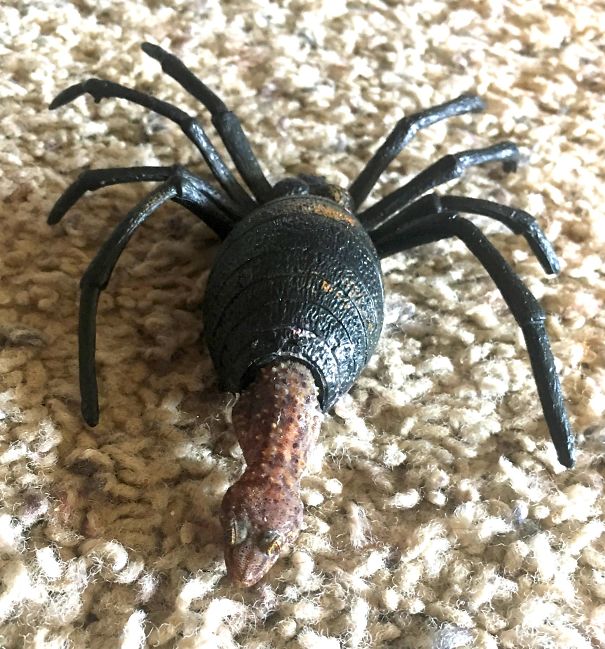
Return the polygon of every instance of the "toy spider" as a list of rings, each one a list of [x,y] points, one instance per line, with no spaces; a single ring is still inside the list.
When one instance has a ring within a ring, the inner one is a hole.
[[[547,273],[559,272],[557,256],[533,217],[523,211],[478,198],[426,193],[461,174],[469,167],[499,160],[506,170],[515,170],[520,155],[514,143],[506,142],[443,156],[394,192],[361,212],[360,207],[387,166],[420,130],[449,117],[484,110],[483,100],[469,94],[401,119],[348,189],[329,184],[323,177],[300,175],[269,184],[235,115],[179,59],[153,44],[143,43],[142,50],[161,64],[162,69],[210,111],[213,123],[249,192],[238,182],[195,118],[173,105],[110,81],[91,79],[67,88],[49,105],[52,110],[88,92],[97,101],[111,97],[122,98],[145,107],[177,123],[201,153],[221,189],[215,187],[179,165],[85,170],[57,201],[48,218],[55,224],[84,193],[112,184],[155,180],[162,183],[138,204],[114,230],[82,276],[79,329],[80,382],[84,420],[92,427],[99,421],[95,364],[95,326],[97,303],[119,257],[135,230],[161,205],[172,199],[197,215],[224,241],[210,275],[203,305],[206,341],[223,387],[243,394],[234,408],[233,423],[248,466],[238,481],[225,493],[220,515],[225,532],[227,570],[234,580],[246,586],[257,582],[276,560],[282,547],[297,537],[303,520],[299,486],[308,452],[317,437],[323,413],[350,387],[367,363],[378,341],[383,321],[383,287],[379,259],[430,242],[457,236],[479,260],[495,283],[523,332],[545,418],[561,464],[570,468],[574,461],[574,442],[544,322],[545,314],[530,291],[479,229],[458,213],[480,214],[498,220],[525,239]]]

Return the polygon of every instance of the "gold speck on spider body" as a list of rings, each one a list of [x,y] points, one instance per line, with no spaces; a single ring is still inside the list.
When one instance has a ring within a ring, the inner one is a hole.
[[[356,225],[356,219],[344,210],[335,206],[321,203],[318,202],[314,207],[314,212],[327,218],[347,223],[348,225]]]

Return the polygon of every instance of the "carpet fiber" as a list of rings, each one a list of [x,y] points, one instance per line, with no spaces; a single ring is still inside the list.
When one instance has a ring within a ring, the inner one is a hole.
[[[0,578],[0,646],[8,648],[124,647],[336,649],[340,648],[584,648],[605,646],[605,521],[603,483],[605,429],[604,126],[604,5],[586,0],[568,3],[457,1],[179,1],[11,1],[0,7],[0,196]],[[346,187],[400,116],[472,91],[487,99],[486,113],[450,119],[421,132],[389,168],[369,201],[392,191],[440,155],[511,139],[521,146],[525,163],[512,175],[493,164],[470,170],[447,191],[504,202],[535,214],[562,260],[559,277],[546,277],[523,239],[490,220],[473,217],[542,303],[579,447],[576,469],[565,471],[559,466],[543,419],[521,334],[488,275],[460,242],[448,240],[384,260],[388,318],[377,353],[355,386],[327,417],[303,483],[305,527],[295,547],[283,555],[264,582],[248,591],[234,588],[225,578],[218,510],[223,493],[241,471],[242,457],[229,425],[234,396],[220,392],[202,337],[200,301],[218,243],[210,230],[179,206],[167,205],[139,231],[125,251],[99,304],[98,365],[102,420],[94,430],[84,425],[79,412],[77,357],[78,282],[90,260],[118,221],[153,185],[123,185],[88,194],[52,229],[44,221],[58,195],[86,168],[182,163],[210,178],[203,162],[176,125],[140,107],[118,100],[80,99],[52,113],[46,106],[59,91],[92,75],[138,87],[198,115],[216,142],[207,113],[138,48],[147,39],[176,53],[237,112],[270,179],[314,171]]]

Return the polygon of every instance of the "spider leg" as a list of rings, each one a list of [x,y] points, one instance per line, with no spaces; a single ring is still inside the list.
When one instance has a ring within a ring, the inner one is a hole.
[[[526,212],[491,201],[462,196],[432,194],[426,195],[403,208],[381,226],[371,232],[371,237],[381,257],[388,255],[392,241],[398,241],[405,232],[414,227],[414,220],[427,214],[443,214],[447,217],[447,213],[462,212],[490,217],[502,223],[516,234],[522,234],[547,274],[557,274],[561,268],[555,252],[535,218]]]
[[[475,95],[465,94],[455,99],[419,112],[403,118],[399,121],[356,179],[349,188],[349,193],[353,200],[354,209],[360,207],[376,183],[378,179],[390,163],[412,139],[418,131],[447,118],[468,113],[482,111],[485,107],[483,100]]]
[[[502,160],[505,171],[512,171],[516,169],[519,153],[517,146],[510,142],[503,142],[485,148],[468,150],[444,156],[419,173],[407,183],[382,199],[357,216],[368,232],[372,232],[392,218],[394,214],[407,204],[421,195],[439,185],[460,177],[468,167]]]
[[[182,205],[204,221],[222,238],[230,231],[234,223],[244,215],[242,208],[223,193],[179,165],[161,167],[157,166],[150,166],[123,168],[110,168],[86,170],[70,185],[58,199],[48,215],[48,224],[56,224],[75,203],[88,191],[94,191],[100,188],[121,183],[153,181],[165,181],[171,178],[180,183],[181,193],[172,199]]]
[[[95,359],[96,337],[96,320],[97,306],[100,292],[106,288],[115,265],[128,242],[134,233],[156,209],[168,201],[187,194],[177,176],[169,179],[154,190],[128,213],[126,217],[117,225],[94,258],[83,275],[80,284],[81,291],[79,325],[79,363],[80,387],[83,417],[90,426],[94,426],[98,423],[99,415]],[[187,200],[195,202],[195,194],[191,193]]]
[[[244,132],[238,117],[228,109],[224,102],[195,75],[191,72],[179,58],[156,45],[146,42],[141,45],[142,50],[161,64],[162,70],[174,79],[190,94],[197,99],[211,112],[212,122],[226,147],[238,171],[259,202],[265,202],[270,199],[272,189],[263,172]]]
[[[85,81],[71,86],[62,91],[51,103],[49,107],[51,110],[67,104],[83,94],[88,93],[98,102],[105,98],[122,98],[147,108],[165,117],[179,125],[190,141],[198,148],[211,171],[217,180],[231,198],[248,210],[254,209],[255,203],[248,194],[237,181],[207,136],[199,122],[190,115],[171,104],[158,99],[152,96],[107,80],[92,78]]]
[[[406,232],[398,233],[389,246],[390,254],[427,243],[454,236],[458,237],[476,257],[487,271],[499,290],[522,331],[524,336],[545,419],[560,463],[568,468],[574,466],[575,442],[564,403],[564,398],[545,326],[545,314],[537,300],[503,257],[473,223],[451,212],[437,215],[427,214],[409,225]]]

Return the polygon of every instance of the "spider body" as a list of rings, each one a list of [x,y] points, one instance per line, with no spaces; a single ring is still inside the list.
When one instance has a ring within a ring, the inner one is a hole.
[[[95,351],[97,302],[120,255],[135,230],[162,204],[173,199],[206,223],[224,241],[210,275],[203,306],[206,341],[223,387],[242,394],[233,411],[233,424],[246,461],[246,471],[224,496],[221,510],[228,574],[243,586],[256,583],[274,563],[282,547],[296,538],[303,520],[299,488],[307,457],[319,432],[322,415],[351,386],[368,361],[379,339],[383,318],[383,288],[379,259],[445,237],[459,237],[489,273],[523,332],[544,414],[560,463],[570,468],[574,461],[574,442],[544,322],[546,316],[530,291],[480,230],[459,213],[479,214],[498,220],[525,239],[547,273],[559,271],[557,256],[533,217],[525,212],[490,201],[428,192],[476,165],[498,161],[508,170],[515,170],[520,152],[511,142],[446,155],[424,169],[409,182],[365,210],[359,209],[382,173],[419,130],[452,116],[484,110],[482,99],[468,94],[401,119],[347,190],[314,176],[289,177],[272,185],[265,177],[235,114],[178,59],[157,46],[145,43],[142,50],[160,62],[164,70],[210,111],[214,125],[248,190],[240,184],[194,117],[169,103],[109,81],[91,79],[67,88],[50,104],[53,109],[89,92],[97,101],[109,97],[122,98],[148,108],[178,124],[202,155],[218,183],[219,189],[181,166],[95,169],[83,172],[55,203],[47,220],[55,224],[83,194],[111,184],[152,180],[161,183],[116,226],[82,277],[79,328],[80,385],[83,417],[93,427],[98,421]]]
[[[278,197],[257,209],[239,223],[224,241],[211,272],[205,294],[203,310],[206,341],[222,384],[228,391],[237,392],[252,379],[257,369],[276,360],[297,360],[310,368],[318,385],[322,410],[328,410],[341,395],[347,392],[367,363],[377,344],[383,322],[383,289],[379,259],[368,235],[354,215],[329,198],[309,194]]]

